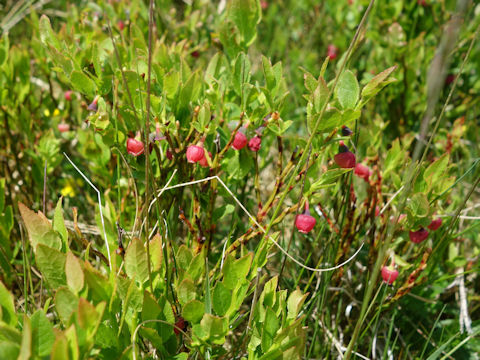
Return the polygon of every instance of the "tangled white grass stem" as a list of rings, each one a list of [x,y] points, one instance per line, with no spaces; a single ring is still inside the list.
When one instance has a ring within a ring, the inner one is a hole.
[[[99,190],[97,188],[83,173],[73,162],[64,151],[63,153],[64,155],[67,159],[72,165],[75,169],[84,179],[92,188],[96,191],[98,199],[100,216],[102,225],[105,244],[107,251],[108,258],[110,271],[112,271],[112,265],[111,261],[109,245],[107,237],[102,208],[101,194]]]
[[[169,186],[168,185],[172,179],[175,174],[176,170],[175,170],[166,185],[161,189],[156,197],[150,204],[148,211],[150,211],[151,207],[160,197],[164,191],[168,190],[192,185],[215,179],[220,183],[252,221],[263,233],[267,233],[265,229],[249,212],[222,180],[219,176],[212,176],[201,179]],[[308,266],[296,259],[291,255],[274,239],[270,236],[267,238],[283,253],[291,260],[295,263],[301,267],[310,271],[317,272],[322,272],[331,271],[339,268],[343,266],[348,263],[355,258],[363,247],[364,243],[362,243],[355,253],[348,259],[342,263],[328,268],[314,268]]]

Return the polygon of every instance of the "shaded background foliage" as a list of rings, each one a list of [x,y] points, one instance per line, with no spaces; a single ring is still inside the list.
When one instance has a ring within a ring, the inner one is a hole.
[[[135,224],[135,190],[130,176],[134,178],[140,195],[144,195],[144,160],[126,156],[125,140],[139,129],[131,112],[108,30],[109,24],[128,72],[128,81],[137,109],[145,105],[135,94],[136,86],[146,89],[143,76],[147,71],[148,3],[132,1],[92,2],[84,1],[7,2],[0,6],[2,39],[0,47],[1,164],[5,190],[2,223],[2,280],[18,299],[23,298],[25,256],[33,262],[33,249],[22,255],[22,230],[13,219],[20,201],[35,210],[43,210],[44,163],[47,159],[46,216],[52,218],[60,193],[67,218],[73,220],[72,207],[78,208],[78,222],[100,226],[96,195],[62,155],[65,150],[105,194],[108,237],[113,245],[116,238],[115,220],[128,230]],[[376,3],[348,64],[362,88],[379,72],[396,65],[392,77],[396,79],[362,108],[360,117],[353,122],[357,158],[365,160],[384,179],[379,188],[385,197],[380,206],[403,185],[404,175],[427,105],[427,73],[458,2],[452,1],[394,1]],[[282,137],[285,163],[296,145],[304,146],[308,135],[305,72],[318,76],[330,45],[335,45],[339,56],[331,61],[323,76],[330,86],[369,1],[287,1],[263,2],[262,17],[255,33],[245,33],[251,72],[250,83],[260,88],[265,81],[263,54],[274,64],[282,62],[280,89],[290,93],[271,110],[263,104],[248,111],[256,127],[267,113],[278,110],[282,120],[292,123]],[[195,107],[207,99],[219,124],[223,146],[228,140],[228,122],[238,121],[242,99],[235,87],[237,49],[228,36],[229,24],[222,9],[223,1],[155,1],[156,35],[161,45],[155,47],[152,92],[156,97],[169,90],[164,79],[172,70],[185,76],[198,70],[198,83],[202,82],[201,101],[175,105],[173,95],[165,108],[159,99],[152,101],[152,110],[172,132],[176,121],[188,125]],[[383,348],[398,349],[397,358],[420,357],[425,343],[430,355],[453,337],[450,349],[460,342],[458,292],[449,288],[459,267],[466,272],[470,316],[478,328],[478,248],[477,223],[464,218],[435,250],[413,292],[392,304],[377,300],[375,312],[380,320],[361,334],[365,342],[356,349],[368,356],[373,339],[380,333]],[[415,193],[427,193],[429,221],[434,212],[445,215],[453,214],[478,176],[479,141],[478,118],[480,44],[476,41],[427,157],[428,164],[448,153],[450,160],[436,171],[452,178],[443,189],[432,190],[433,184],[445,181],[440,177],[415,183]],[[360,252],[357,265],[314,278],[290,262],[279,284],[292,292],[298,285],[303,293],[310,293],[301,314],[322,313],[314,322],[306,318],[305,356],[333,358],[334,339],[351,336],[370,269],[377,253],[373,246]],[[342,242],[335,240],[333,231],[323,219],[317,235],[301,238],[291,234],[293,213],[275,229],[281,231],[280,242],[286,247],[293,235],[292,254],[309,260],[310,267],[320,262],[337,263],[348,258],[350,248],[361,243],[345,234]],[[314,156],[319,159],[309,170],[304,190],[322,204],[336,224],[345,215],[342,205],[348,183],[345,177],[323,192],[311,190],[314,182],[326,169],[337,150],[336,145],[323,146],[327,133],[314,140]],[[166,193],[163,203],[177,256],[180,243],[194,244],[187,227],[177,220],[182,208],[188,219],[195,211],[194,197],[202,209],[208,208],[210,196],[201,189]],[[222,167],[232,190],[249,209],[258,209],[254,179],[253,158],[228,152]],[[221,220],[214,236],[211,266],[220,260],[224,238],[236,239],[250,229],[247,216],[228,206],[228,194],[220,187],[217,218]],[[480,21],[478,4],[469,3],[435,113],[439,113],[452,85],[452,76],[457,74]],[[272,166],[278,154],[276,138],[271,131],[263,140],[259,162],[264,202],[276,178]],[[380,235],[391,213],[375,221],[372,210],[360,205],[372,194],[355,178],[359,209],[352,215],[361,226],[355,230],[363,236],[372,225]],[[407,273],[419,266],[424,250],[407,250],[408,234],[398,231],[395,251],[402,256],[396,261],[405,271],[402,281],[407,282]],[[203,75],[216,53],[223,53],[222,64],[234,70],[222,74],[226,85],[207,89]],[[41,14],[47,14],[59,44],[53,44],[58,56],[41,43]],[[99,81],[93,86],[79,74],[76,81],[65,73],[68,61],[59,49],[68,48],[84,75]],[[38,278],[33,285],[29,313],[46,305]],[[282,256],[272,256],[263,270],[267,280],[280,272]],[[474,359],[480,344],[472,338],[455,356]],[[196,172],[181,162],[176,164],[183,182],[209,172]],[[158,188],[162,188],[171,173],[157,163],[153,169]],[[87,109],[97,91],[102,95],[99,106],[101,116],[92,116]],[[421,224],[417,212],[411,211],[406,227]],[[288,197],[289,205],[299,202],[300,191],[297,187]],[[72,127],[70,132],[60,133],[56,125],[66,122]],[[466,207],[475,207],[479,197],[476,189]],[[236,332],[229,343],[234,347],[244,341]],[[76,83],[73,102],[63,96]],[[444,196],[439,195],[455,180],[460,181]],[[88,238],[102,248],[101,237],[92,236]],[[80,245],[74,248],[78,256],[85,253]],[[209,131],[206,143],[213,143],[214,135]],[[132,173],[123,167],[122,153]],[[335,252],[340,243],[346,251]],[[255,251],[251,241],[245,249]],[[131,334],[122,334],[127,344]],[[183,281],[179,275],[175,288]]]

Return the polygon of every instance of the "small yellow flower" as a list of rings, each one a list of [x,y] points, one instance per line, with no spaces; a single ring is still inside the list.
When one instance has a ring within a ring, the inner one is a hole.
[[[53,116],[57,116],[61,114],[60,113],[59,109],[55,109],[53,113]]]
[[[61,191],[61,195],[65,197],[74,197],[75,195],[75,193],[73,187],[69,184],[67,184]]]
[[[47,109],[44,110],[44,115],[47,117],[51,116],[50,115],[50,111]]]
[[[75,197],[76,193],[75,188],[77,188],[82,184],[81,180],[77,179],[78,180],[72,179],[67,179],[65,186],[61,189],[61,195],[65,197]]]

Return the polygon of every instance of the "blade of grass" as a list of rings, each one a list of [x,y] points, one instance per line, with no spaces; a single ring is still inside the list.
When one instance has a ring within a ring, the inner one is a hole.
[[[407,171],[405,186],[397,217],[393,224],[389,224],[385,240],[379,251],[373,270],[369,285],[365,293],[359,318],[353,332],[344,360],[349,360],[351,356],[351,352],[357,339],[361,328],[363,324],[363,319],[380,271],[381,265],[385,256],[385,252],[389,248],[392,241],[394,230],[398,223],[398,218],[405,208],[407,200],[415,180],[421,169],[420,167],[425,157],[430,144],[432,143],[435,132],[438,128],[439,124],[442,119],[448,104],[455,89],[457,81],[469,57],[470,52],[477,37],[480,26],[479,26],[473,37],[466,55],[461,66],[461,70],[453,84],[448,97],[437,120],[434,131],[430,137],[428,145],[425,147],[421,161],[417,164],[417,160],[422,146],[421,141],[417,143],[411,163]],[[428,125],[433,110],[427,110],[426,115],[422,121]],[[429,108],[435,106],[431,100],[428,104]],[[424,124],[421,131],[425,131]],[[444,55],[449,57],[450,53]]]
[[[154,1],[150,0],[149,7],[148,39],[148,53],[147,88],[146,111],[146,116],[144,132],[145,164],[145,204],[149,204],[150,196],[149,176],[150,162],[149,139],[151,107],[150,105],[151,85],[152,48],[153,28],[153,5]],[[149,225],[149,214],[145,214],[146,247],[148,271],[151,294],[153,294],[153,287],[151,270],[150,253]]]
[[[425,352],[435,329],[447,305],[445,304],[441,310],[434,323],[428,335],[428,336],[427,340],[426,340],[420,356],[420,359],[424,357]]]

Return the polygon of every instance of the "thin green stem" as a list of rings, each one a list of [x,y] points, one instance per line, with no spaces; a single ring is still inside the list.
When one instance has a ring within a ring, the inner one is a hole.
[[[343,61],[330,89],[316,121],[304,149],[308,149],[312,144],[313,139],[316,133],[326,110],[328,104],[332,96],[340,77],[344,70],[347,62],[359,37],[368,16],[371,10],[375,0],[371,0],[363,16],[347,51]],[[269,233],[288,193],[288,191],[284,191],[274,211],[270,221],[262,237],[259,248],[263,246],[263,244]],[[307,152],[304,150],[286,186],[286,190],[292,186],[295,179],[299,172],[299,171],[307,156]]]
[[[378,254],[368,286],[363,299],[360,315],[345,354],[344,360],[349,360],[361,329],[368,305],[374,289],[376,285],[381,266],[385,257],[385,253],[389,248],[392,241],[394,229],[398,223],[399,216],[403,211],[406,206],[407,200],[414,183],[416,177],[420,171],[420,166],[424,159],[429,146],[433,140],[433,137],[447,106],[455,87],[456,81],[452,88],[436,124],[434,131],[431,136],[428,144],[424,150],[421,161],[417,164],[417,160],[420,155],[420,151],[422,146],[421,141],[418,142],[413,155],[412,161],[407,170],[405,186],[397,217],[393,224],[389,224],[384,242],[380,247]],[[433,109],[427,109],[427,113],[424,117],[422,126],[420,139],[423,139],[422,134],[424,134],[428,128],[428,123],[431,117]],[[467,60],[469,52],[468,51],[461,67],[462,70]],[[435,105],[431,100],[428,105],[428,108],[431,108]],[[472,40],[474,42],[478,33],[478,28]]]
[[[150,104],[151,84],[151,73],[152,51],[153,25],[153,5],[154,1],[150,0],[149,8],[148,43],[148,64],[147,87],[146,112],[146,116],[144,133],[145,171],[145,204],[149,203],[150,196],[149,177],[150,160],[149,153],[150,155],[149,144],[150,120],[150,112],[151,108]],[[153,289],[150,258],[149,219],[149,214],[147,213],[145,218],[146,240],[147,261],[149,277],[150,289],[153,295]]]

